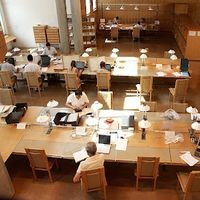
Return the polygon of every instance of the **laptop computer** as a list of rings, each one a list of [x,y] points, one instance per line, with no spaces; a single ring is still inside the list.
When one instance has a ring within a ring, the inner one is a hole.
[[[47,55],[41,55],[41,65],[40,63],[41,67],[48,67],[50,63],[51,58]]]
[[[110,135],[100,134],[98,136],[97,151],[99,153],[109,154],[111,146],[111,135],[109,134]]]
[[[76,68],[79,69],[84,69],[85,65],[85,63],[81,61],[76,61]]]
[[[111,71],[111,65],[110,64],[106,64],[105,66],[106,70]]]
[[[181,64],[180,68],[181,72],[188,72],[188,67],[189,63],[188,59],[181,59]]]

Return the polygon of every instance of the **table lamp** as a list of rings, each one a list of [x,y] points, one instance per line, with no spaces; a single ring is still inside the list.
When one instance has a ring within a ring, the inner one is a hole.
[[[89,53],[92,52],[92,48],[87,48],[86,47],[85,52]]]
[[[97,118],[100,116],[98,114],[100,113],[98,113],[101,108],[103,108],[103,104],[102,104],[97,101],[95,101],[91,106],[92,109],[94,114],[94,117]]]
[[[146,139],[146,128],[150,128],[151,127],[151,123],[149,122],[145,116],[144,116],[142,120],[138,122],[140,123],[138,124],[139,126],[142,130],[141,139],[144,140]]]
[[[149,51],[148,50],[147,48],[142,48],[144,49],[140,49],[140,53],[145,54]]]
[[[85,58],[89,57],[89,54],[86,52],[84,52],[81,56]]]
[[[112,53],[118,53],[119,51],[119,49],[117,48],[113,48],[112,51]]]
[[[172,69],[173,61],[178,59],[176,55],[174,54],[173,53],[170,57],[171,63],[171,67]]]
[[[150,110],[150,106],[145,103],[146,102],[141,102],[141,105],[139,107],[139,111],[144,112],[144,114],[143,119],[144,117],[147,118],[146,112]]]
[[[175,51],[173,49],[169,49],[171,50],[168,50],[168,53],[171,55],[175,54]]]
[[[196,115],[198,112],[197,108],[190,106],[186,108],[186,112],[191,114],[191,119],[192,121],[196,120],[197,116]]]
[[[145,59],[147,59],[147,55],[143,53],[143,54],[140,55],[140,59],[142,60],[142,66],[145,66]]]
[[[112,57],[114,61],[114,68],[116,65],[116,60],[118,56],[116,52],[112,52],[110,55],[111,59]]]

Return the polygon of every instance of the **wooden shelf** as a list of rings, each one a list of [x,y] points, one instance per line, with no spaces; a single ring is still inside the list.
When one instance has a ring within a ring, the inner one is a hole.
[[[46,29],[47,41],[53,44],[59,44],[60,42],[59,29],[55,27],[49,27]]]
[[[4,35],[2,31],[0,31],[0,62],[3,62],[5,60],[5,56],[7,52],[7,48],[6,41]]]
[[[184,57],[189,59],[190,60],[200,60],[200,53],[199,49],[200,43],[200,26],[192,21],[187,15],[175,15],[174,24],[174,36],[181,51]]]
[[[33,26],[33,30],[36,44],[37,43],[45,43],[47,42],[46,37],[46,25],[39,25],[37,26]]]

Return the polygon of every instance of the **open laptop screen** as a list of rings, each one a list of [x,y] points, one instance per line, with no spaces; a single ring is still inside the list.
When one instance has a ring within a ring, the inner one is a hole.
[[[105,66],[106,70],[111,71],[111,65],[110,64],[106,64]]]
[[[101,144],[111,144],[111,136],[109,135],[103,135],[99,134],[99,139],[98,143]]]

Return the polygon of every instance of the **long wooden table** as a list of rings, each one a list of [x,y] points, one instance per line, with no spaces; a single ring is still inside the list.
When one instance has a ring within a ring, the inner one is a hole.
[[[113,144],[109,155],[105,155],[107,161],[130,162],[136,162],[138,156],[159,156],[162,164],[179,165],[186,165],[179,157],[181,151],[189,151],[193,154],[196,146],[191,142],[188,134],[188,130],[191,125],[190,114],[181,114],[179,120],[167,120],[161,116],[161,113],[157,112],[151,112],[147,113],[148,119],[151,123],[151,128],[147,129],[146,140],[141,140],[141,130],[137,127],[137,122],[141,120],[143,116],[143,113],[137,112],[131,112],[134,114],[136,123],[135,128],[133,135],[128,138],[128,145],[126,151],[119,151],[115,149],[115,145]],[[0,125],[0,151],[5,163],[11,153],[21,154],[25,154],[24,148],[34,148],[45,149],[48,156],[69,159],[73,159],[73,153],[83,148],[88,141],[91,141],[94,136],[94,129],[97,127],[91,127],[87,126],[87,136],[78,136],[74,137],[74,127],[54,127],[50,134],[46,134],[48,128],[47,124],[40,124],[35,120],[44,107],[29,107],[25,115],[22,120],[22,122],[27,122],[28,126],[24,130],[16,129],[16,125],[8,125],[2,122]],[[171,130],[182,134],[184,139],[184,143],[169,144],[165,144],[165,130]],[[108,115],[112,117],[112,111],[108,111]],[[118,111],[122,113],[125,111]]]

